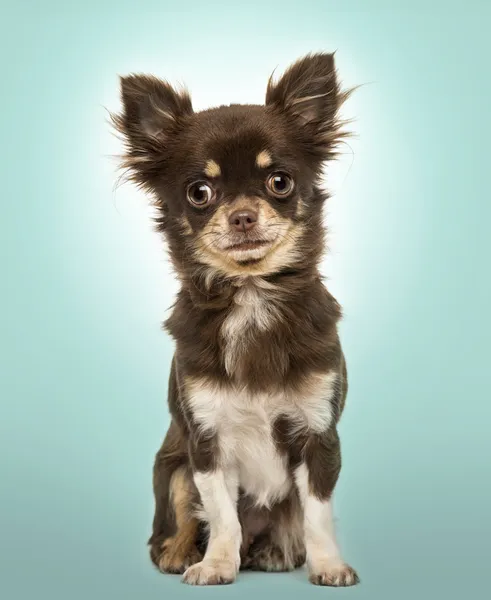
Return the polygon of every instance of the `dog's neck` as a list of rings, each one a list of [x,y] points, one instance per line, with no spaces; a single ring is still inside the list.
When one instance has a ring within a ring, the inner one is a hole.
[[[252,390],[265,390],[274,386],[293,385],[309,372],[324,369],[333,347],[337,344],[336,324],[342,314],[339,305],[323,285],[316,264],[308,268],[290,269],[268,275],[237,278],[214,278],[201,271],[195,272],[195,277],[181,278],[182,286],[171,314],[164,327],[174,339],[189,375],[208,373],[213,380],[240,382]]]
[[[182,290],[189,294],[195,306],[205,310],[227,309],[232,303],[235,295],[242,287],[255,287],[258,293],[273,294],[279,301],[288,302],[307,292],[310,287],[321,278],[317,265],[311,265],[307,267],[289,267],[274,273],[263,275],[248,275],[232,277],[227,277],[206,269],[198,269],[180,278]]]

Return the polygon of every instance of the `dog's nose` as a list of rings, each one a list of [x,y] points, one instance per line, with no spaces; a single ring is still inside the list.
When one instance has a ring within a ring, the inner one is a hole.
[[[229,218],[229,225],[237,231],[241,232],[245,232],[249,231],[254,228],[257,222],[258,217],[257,213],[251,210],[239,210],[232,213]]]

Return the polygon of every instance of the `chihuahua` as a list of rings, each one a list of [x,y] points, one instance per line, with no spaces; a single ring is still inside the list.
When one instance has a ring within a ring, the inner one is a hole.
[[[356,571],[343,560],[334,534],[332,496],[342,465],[337,427],[347,395],[347,369],[337,329],[342,309],[323,284],[318,267],[324,251],[323,207],[328,195],[320,186],[324,164],[334,158],[345,134],[338,110],[348,94],[339,88],[333,54],[315,52],[297,61],[276,81],[270,76],[263,105],[231,105],[195,112],[188,92],[149,75],[132,74],[121,78],[122,111],[111,117],[126,146],[121,164],[130,179],[150,195],[157,211],[156,225],[165,240],[181,288],[165,327],[176,343],[167,394],[171,423],[155,460],[153,478],[155,513],[149,545],[152,562],[164,573],[183,573],[183,582],[196,585],[227,584],[235,580],[240,569],[287,572],[307,564],[310,582],[327,586],[352,586],[359,581]]]

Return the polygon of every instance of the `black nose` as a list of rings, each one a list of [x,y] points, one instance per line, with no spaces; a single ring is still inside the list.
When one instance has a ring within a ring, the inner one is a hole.
[[[239,210],[232,213],[229,218],[229,225],[237,231],[242,232],[246,232],[252,230],[256,224],[258,216],[257,213],[251,210]]]

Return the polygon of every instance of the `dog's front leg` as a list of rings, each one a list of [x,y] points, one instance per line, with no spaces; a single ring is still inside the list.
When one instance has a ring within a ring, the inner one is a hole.
[[[335,536],[332,508],[332,495],[340,472],[341,460],[339,439],[336,431],[334,427],[323,433],[310,435],[305,448],[304,461],[295,469],[295,479],[304,513],[304,531],[310,582],[318,585],[335,586],[351,586],[359,582],[356,571],[343,561]]]
[[[201,498],[204,513],[209,525],[209,539],[206,552],[202,561],[189,567],[184,574],[183,581],[189,584],[200,585],[229,584],[234,581],[240,566],[241,529],[237,511],[238,483],[234,470],[214,468],[206,471],[194,470],[194,480]]]

